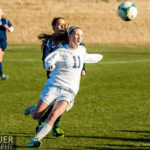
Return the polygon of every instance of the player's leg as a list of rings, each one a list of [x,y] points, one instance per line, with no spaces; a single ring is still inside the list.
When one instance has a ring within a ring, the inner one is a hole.
[[[63,130],[59,128],[59,123],[62,116],[63,115],[60,115],[55,122],[53,127],[53,131],[52,134],[57,137],[64,137],[64,131]]]
[[[70,91],[66,90],[62,90],[61,93],[63,94],[59,95],[61,96],[57,98],[58,101],[62,99],[63,99],[67,100],[69,104],[67,108],[67,111],[72,108],[74,100],[74,94]],[[61,137],[59,136],[64,137],[64,133],[63,132],[59,127],[58,125],[60,124],[58,124],[62,115],[60,115],[55,122],[53,126],[53,135],[57,136]]]
[[[32,112],[36,109],[36,105],[34,105],[27,107],[24,111],[24,115],[27,115],[31,114],[32,116]]]
[[[48,116],[52,110],[53,106],[54,105],[50,106],[46,112],[40,119],[41,122],[45,122],[45,121],[48,117]]]
[[[24,112],[25,115],[32,114],[32,117],[35,119],[37,119],[41,117],[48,107],[49,105],[53,104],[59,93],[59,89],[58,91],[56,87],[51,87],[46,85],[43,89],[40,96],[40,99],[37,106],[31,106],[27,108],[26,109]]]
[[[69,102],[65,100],[61,100],[56,102],[55,103],[52,110],[47,119],[46,122],[52,126],[53,126],[54,123],[58,117],[64,113],[67,109],[69,103],[67,103]]]
[[[38,130],[43,124],[48,117],[48,116],[52,110],[53,106],[54,105],[50,106],[46,112],[41,116],[42,117],[38,119],[38,124],[36,128],[36,133]]]
[[[48,108],[48,104],[44,102],[44,101],[40,99],[35,109],[35,110],[32,111],[32,118],[36,120],[39,119],[46,110]]]
[[[4,53],[0,47],[0,76],[2,77],[3,74],[2,63]]]
[[[58,117],[54,124],[53,129],[53,133],[52,134],[57,137],[64,137],[64,131],[63,130],[59,128],[59,122],[62,116],[62,115]],[[51,111],[53,107],[54,106],[50,107],[46,113],[46,114],[43,115],[41,119],[40,119],[37,127],[36,128],[36,132],[43,123],[45,119],[46,120]],[[50,78],[50,75],[51,71],[47,71],[47,78]]]
[[[48,104],[43,101],[40,99],[37,105],[29,106],[29,107],[25,109],[24,114],[27,115],[31,114],[32,118],[35,119],[39,119],[46,110],[48,108]]]
[[[2,49],[1,47],[0,49],[0,76],[2,80],[7,80],[8,78],[9,77],[3,74],[3,69],[2,64],[4,53],[5,53]]]
[[[53,130],[52,134],[57,137],[64,137],[64,131],[63,130],[59,128],[59,122],[62,116],[63,115],[59,116],[55,122],[53,128]],[[52,110],[53,106],[50,106],[46,113],[38,120],[38,124],[36,128],[36,133],[38,130],[43,124],[48,117],[48,116]]]
[[[50,132],[53,125],[57,118],[66,111],[69,103],[67,101],[63,100],[61,101],[59,101],[55,103],[51,112],[49,115],[47,120],[38,131],[38,132],[34,137],[28,144],[28,147],[39,147],[40,143],[41,145],[40,140],[42,139]],[[38,142],[38,146],[36,145]]]

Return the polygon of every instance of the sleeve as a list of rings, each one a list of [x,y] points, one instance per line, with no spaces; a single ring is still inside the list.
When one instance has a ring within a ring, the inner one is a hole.
[[[82,48],[84,55],[84,63],[96,63],[102,59],[103,57],[103,55],[99,54],[89,54],[86,52],[86,48],[83,46],[82,45],[83,50]]]
[[[5,17],[4,19],[3,17],[0,25],[0,27],[4,27],[5,24],[7,24]]]
[[[86,52],[86,48],[83,46],[86,44],[82,43],[79,43],[81,44],[79,45],[84,47],[84,51]],[[86,71],[85,64],[84,62],[82,70]]]
[[[43,50],[43,54],[42,59],[44,63],[45,58],[50,54],[49,48],[46,43],[45,45],[44,43]]]
[[[5,21],[7,22],[7,24],[10,28],[10,32],[13,32],[14,30],[14,29],[12,25],[9,20]]]
[[[6,24],[10,27],[12,27],[12,25],[8,19],[6,19]]]
[[[14,30],[13,26],[12,25],[8,19],[4,18],[3,19],[1,26],[4,27],[4,25],[8,25],[10,33],[11,32],[15,31]]]
[[[82,70],[86,71],[85,67],[85,63],[84,62]]]
[[[60,52],[56,51],[54,52],[53,52],[50,54],[45,58],[45,64],[44,62],[45,66],[45,69],[48,70],[49,70],[49,67],[53,65],[55,69],[55,65],[57,61],[58,62],[60,59]]]
[[[84,59],[84,63],[96,63],[102,59],[103,57],[103,55],[99,54],[91,54],[85,53]]]
[[[42,50],[43,54],[42,52],[43,55],[42,56],[43,66],[44,64],[45,59],[52,51],[52,43],[50,39],[48,39],[44,44]],[[45,67],[45,66],[44,65],[44,67]]]

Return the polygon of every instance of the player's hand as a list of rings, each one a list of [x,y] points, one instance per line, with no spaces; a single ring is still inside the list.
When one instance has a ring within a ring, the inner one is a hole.
[[[49,71],[51,71],[55,68],[54,67],[52,64],[49,68]]]
[[[14,28],[13,27],[9,27],[6,23],[4,26],[4,28],[10,32],[13,32],[14,30]]]
[[[82,77],[86,75],[86,71],[84,69],[83,71],[82,69],[81,74]]]

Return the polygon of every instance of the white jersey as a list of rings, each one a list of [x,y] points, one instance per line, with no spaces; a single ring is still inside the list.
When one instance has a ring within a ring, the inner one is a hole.
[[[76,95],[79,89],[80,79],[81,75],[81,71],[83,67],[83,63],[95,63],[101,60],[103,56],[99,54],[87,54],[86,51],[85,47],[81,46],[78,46],[78,49],[74,50],[68,47],[68,45],[66,45],[64,46],[59,48],[59,49],[52,53],[47,56],[45,60],[45,68],[48,70],[50,66],[54,66],[54,68],[52,72],[50,73],[50,77],[47,81],[46,86],[56,86],[62,88],[67,89],[71,91]]]

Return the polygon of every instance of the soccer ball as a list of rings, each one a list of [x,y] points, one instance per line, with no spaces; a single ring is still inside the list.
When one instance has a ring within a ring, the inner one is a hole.
[[[121,3],[118,8],[118,14],[121,19],[125,21],[130,21],[134,19],[135,19],[135,18],[137,15],[137,9],[135,5],[135,4],[132,3],[128,1]]]

